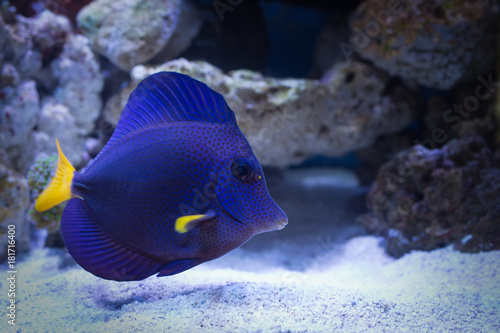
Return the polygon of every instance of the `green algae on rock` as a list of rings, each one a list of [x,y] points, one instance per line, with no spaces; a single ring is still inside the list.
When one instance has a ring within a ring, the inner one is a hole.
[[[48,184],[54,175],[57,163],[57,156],[51,156],[47,157],[41,157],[37,159],[28,172],[28,184],[31,194],[31,201],[34,202]],[[59,229],[59,224],[65,205],[65,203],[52,208],[44,212],[39,212],[34,209],[33,203],[30,207],[28,214],[29,219],[34,222],[38,228],[47,228],[51,232],[57,232]]]

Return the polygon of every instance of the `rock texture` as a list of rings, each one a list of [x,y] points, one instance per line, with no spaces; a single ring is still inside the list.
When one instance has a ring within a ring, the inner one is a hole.
[[[95,121],[103,108],[100,93],[103,87],[103,78],[96,58],[90,48],[88,38],[74,34],[67,18],[56,15],[48,11],[43,11],[37,16],[29,19],[18,15],[13,17],[12,21],[7,24],[0,20],[0,31],[4,39],[0,41],[1,76],[0,97],[0,147],[7,153],[6,164],[24,174],[39,154],[55,152],[54,138],[59,138],[64,149],[69,151],[69,160],[76,165],[83,160],[85,136],[95,128]]]
[[[482,137],[475,135],[469,135],[457,140],[453,140],[440,149],[431,150],[419,145],[398,153],[395,158],[383,165],[379,171],[376,182],[367,197],[367,203],[371,213],[361,217],[360,221],[370,233],[380,234],[386,236],[386,251],[393,256],[400,257],[412,250],[431,250],[453,244],[456,249],[466,252],[475,252],[500,249],[500,150],[492,151]]]
[[[473,80],[479,74],[492,71],[494,63],[494,54],[491,50],[495,42],[496,28],[499,12],[499,4],[494,0],[463,1],[425,0],[411,1],[365,0],[351,16],[351,46],[357,50],[360,56],[373,61],[375,65],[391,74],[427,86],[447,90],[461,82]]]
[[[26,17],[31,17],[35,16],[45,9],[49,10],[54,13],[67,17],[72,23],[76,23],[76,16],[79,11],[86,5],[93,0],[55,0],[57,1],[47,0],[43,1],[37,0],[16,0],[14,1],[10,1],[10,4],[16,8],[16,12]]]
[[[16,84],[15,80],[13,86],[5,86],[0,89],[3,97],[0,101],[0,148],[5,151],[8,157],[8,164],[18,170],[26,170],[29,165],[33,162],[35,147],[35,142],[33,134],[33,130],[37,122],[37,117],[40,107],[39,95],[37,91],[35,81],[31,80],[27,80]],[[2,76],[3,82],[6,76]]]
[[[81,10],[77,17],[78,25],[82,31],[90,40],[93,49],[107,58],[114,64],[123,70],[128,72],[136,65],[144,63],[151,59],[166,47],[162,57],[172,58],[185,49],[189,44],[191,39],[197,34],[201,24],[201,19],[192,5],[186,3],[182,0],[99,0],[93,2]],[[176,32],[177,28],[182,30]]]
[[[202,13],[197,7],[187,0],[182,0],[180,3],[178,21],[173,34],[166,45],[152,60],[156,63],[162,63],[175,58],[190,47],[192,40],[199,34],[203,21],[203,17]]]
[[[14,249],[16,255],[29,249],[29,224],[25,217],[26,212],[29,205],[28,188],[25,178],[20,174],[5,166],[0,163],[0,262],[6,259],[8,254],[9,235],[9,229],[15,230],[15,245]]]
[[[260,162],[264,165],[281,167],[302,162],[306,158],[317,155],[340,156],[350,151],[370,144],[381,134],[397,131],[411,122],[415,114],[414,93],[404,86],[390,81],[387,75],[371,66],[359,63],[346,64],[342,63],[332,68],[322,81],[299,79],[278,79],[266,77],[258,73],[245,70],[239,70],[224,74],[220,69],[203,62],[190,62],[181,58],[156,67],[137,66],[131,73],[132,81],[128,87],[109,101],[105,108],[105,119],[115,126],[130,93],[144,77],[160,71],[175,71],[187,74],[207,84],[215,90],[223,94],[229,105],[234,110],[239,125],[249,141]]]
[[[36,155],[57,154],[57,149],[55,143],[56,138],[59,140],[63,150],[68,159],[74,163],[79,163],[82,159],[82,153],[84,142],[84,138],[85,132],[77,126],[75,118],[70,112],[70,109],[66,106],[58,103],[52,98],[45,98],[38,116],[38,129],[34,134],[37,151]]]
[[[62,16],[56,15],[49,11],[43,11],[37,16],[29,19],[19,15],[17,15],[11,24],[5,24],[6,38],[6,42],[2,51],[2,56],[6,63],[10,63],[15,66],[21,78],[28,78],[35,79],[38,85],[49,90],[56,83],[53,78],[52,72],[48,66],[53,60],[59,56],[67,39],[72,33],[71,25],[67,18]]]
[[[54,92],[54,97],[58,103],[67,106],[73,116],[75,117],[77,126],[87,132],[91,131],[94,127],[94,122],[99,115],[102,107],[102,103],[99,95],[103,87],[103,77],[99,70],[99,65],[94,55],[89,47],[89,42],[84,36],[78,35],[73,35],[65,44],[61,55],[51,64],[51,68],[58,85]]]

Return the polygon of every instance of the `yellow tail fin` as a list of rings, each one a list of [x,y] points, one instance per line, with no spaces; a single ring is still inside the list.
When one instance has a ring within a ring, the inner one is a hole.
[[[58,141],[56,138],[56,142],[58,150],[58,160],[56,173],[49,184],[40,195],[35,202],[35,209],[41,212],[45,211],[57,205],[62,202],[71,199],[71,185],[75,169],[66,158],[61,149]]]

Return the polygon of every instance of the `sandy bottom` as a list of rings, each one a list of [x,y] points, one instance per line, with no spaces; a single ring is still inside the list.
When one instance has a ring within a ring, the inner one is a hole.
[[[338,332],[500,332],[500,251],[475,254],[463,254],[448,248],[427,252],[413,252],[397,260],[387,256],[380,245],[381,239],[363,235],[363,231],[351,221],[362,207],[356,200],[364,196],[357,187],[325,187],[314,183],[320,178],[301,177],[300,184],[293,177],[272,188],[273,195],[290,217],[290,224],[282,231],[258,235],[247,244],[223,257],[175,276],[162,278],[152,277],[140,282],[120,283],[99,279],[76,265],[64,250],[35,249],[27,257],[18,259],[16,289],[16,326],[10,326],[6,315],[9,286],[5,278],[1,278],[0,332]],[[4,264],[0,269],[6,277],[7,268]]]
[[[63,252],[45,249],[36,251],[18,265],[16,327],[8,327],[5,302],[1,310],[2,332],[193,332],[453,332],[500,332],[500,251],[476,254],[462,254],[447,248],[428,253],[415,252],[396,260],[387,257],[379,246],[379,239],[372,237],[357,237],[340,246],[304,257],[306,270],[287,269],[290,248],[283,245],[261,253],[245,249],[238,249],[222,258],[175,276],[163,278],[152,277],[140,282],[118,283],[97,278],[74,265],[60,270],[59,265],[65,262]],[[7,293],[5,279],[2,283],[2,299]]]

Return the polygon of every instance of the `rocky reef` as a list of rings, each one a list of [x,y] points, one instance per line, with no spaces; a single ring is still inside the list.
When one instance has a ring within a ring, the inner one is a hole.
[[[196,7],[186,0],[151,0],[147,1],[135,0],[99,0],[93,2],[80,11],[77,18],[78,25],[82,31],[89,39],[93,50],[109,59],[114,64],[123,70],[128,72],[136,65],[146,62],[161,53],[160,57],[166,60],[174,58],[188,47],[193,37],[197,35],[201,26],[201,16]]]
[[[368,212],[359,219],[367,232],[384,236],[388,254],[399,257],[412,250],[430,250],[452,244],[459,250],[469,252],[499,249],[498,221],[500,109],[493,111],[492,102],[498,88],[498,77],[493,70],[496,56],[492,46],[495,42],[500,5],[494,0],[412,1],[365,0],[347,3],[297,0],[265,1],[139,0],[51,1],[21,0],[4,2],[0,9],[0,236],[4,237],[5,226],[12,224],[18,228],[22,250],[29,244],[28,220],[38,227],[48,229],[51,239],[46,245],[58,243],[57,232],[63,205],[39,215],[32,208],[32,203],[49,180],[55,160],[57,137],[70,161],[80,170],[100,151],[112,133],[131,92],[143,78],[159,71],[177,71],[194,77],[224,95],[267,174],[273,173],[277,184],[284,169],[308,166],[317,167],[344,165],[356,170],[363,185],[372,185],[367,197]],[[358,205],[346,208],[362,212]]]
[[[0,282],[0,294],[9,295],[8,288],[16,288],[9,305],[0,307],[0,316],[14,323],[7,331],[51,331],[127,332],[132,331],[345,332],[397,332],[408,331],[499,332],[500,186],[500,61],[498,45],[500,4],[497,0],[358,0],[347,2],[321,0],[5,0],[0,2],[0,263],[5,273],[10,262],[20,274]],[[69,160],[80,173],[109,140],[132,91],[147,76],[160,71],[176,71],[196,78],[224,96],[265,172],[268,191],[288,216],[289,224],[281,232],[261,234],[222,257],[176,275],[117,284],[93,275],[77,264],[66,249],[59,230],[65,203],[41,213],[34,210],[34,203],[56,171],[56,137]],[[14,229],[16,257],[7,253]]]
[[[8,168],[4,165],[0,164],[0,262],[6,260],[8,256],[8,244],[14,245],[14,254],[25,251],[29,249],[29,224],[26,218],[26,214],[29,204],[28,185],[26,179],[20,174]],[[9,242],[9,235],[13,236],[14,243]],[[15,233],[9,233],[10,230]]]
[[[475,252],[500,249],[500,165],[500,149],[493,151],[481,136],[469,135],[463,138],[450,141],[443,148],[430,150],[423,146],[418,145],[397,154],[395,158],[380,167],[376,182],[367,196],[367,202],[370,213],[361,217],[360,222],[371,233],[386,236],[386,251],[397,258],[412,250],[431,250],[453,244],[456,249],[466,252]]]
[[[493,0],[466,1],[424,0],[413,1],[367,0],[362,3],[350,17],[351,36],[349,45],[343,46],[347,55],[354,50],[362,57],[371,60],[377,67],[386,71],[391,75],[426,86],[446,90],[475,78],[478,74],[491,71],[494,65],[495,57],[492,47],[496,40],[496,26],[500,10],[499,4]]]
[[[54,141],[56,137],[68,151],[68,158],[75,164],[81,164],[86,137],[94,128],[94,123],[101,111],[102,102],[100,95],[103,85],[103,77],[100,71],[100,67],[86,37],[74,33],[67,18],[53,14],[49,11],[43,11],[37,17],[27,18],[19,15],[12,17],[10,22],[0,21],[0,30],[4,31],[5,41],[0,45],[2,63],[0,97],[0,148],[6,152],[8,163],[15,169],[25,173],[38,155],[45,153],[55,153]]]
[[[398,131],[411,122],[416,116],[416,93],[402,84],[392,82],[389,76],[372,66],[357,62],[340,64],[332,68],[321,81],[304,79],[281,79],[266,77],[259,73],[247,70],[238,70],[225,74],[219,69],[205,62],[191,62],[184,59],[179,59],[154,67],[137,66],[131,71],[132,82],[120,93],[110,99],[106,105],[104,113],[106,121],[115,126],[131,92],[141,80],[147,76],[160,71],[174,71],[187,74],[207,84],[213,89],[222,93],[230,106],[235,112],[239,126],[249,141],[257,157],[263,165],[281,167],[300,163],[307,158],[317,155],[340,156],[348,152],[371,144],[379,135]]]

